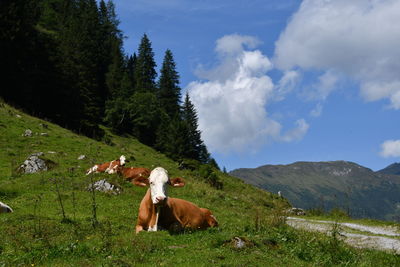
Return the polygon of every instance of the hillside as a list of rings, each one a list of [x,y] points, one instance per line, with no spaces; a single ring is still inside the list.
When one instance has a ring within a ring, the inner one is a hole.
[[[248,183],[275,193],[281,191],[283,196],[289,200],[292,205],[306,209],[317,208],[322,208],[329,210],[335,207],[339,207],[350,212],[351,216],[358,218],[371,218],[389,220],[397,220],[400,215],[400,176],[390,175],[379,172],[379,173],[351,162],[341,161],[335,161],[331,162],[298,162],[287,165],[267,165],[252,169],[239,169],[231,171],[230,174],[243,180]]]
[[[360,265],[393,266],[399,263],[399,258],[388,252],[351,248],[333,237],[296,230],[286,225],[282,219],[282,210],[288,207],[287,203],[276,195],[256,188],[230,176],[217,172],[217,176],[223,183],[223,190],[218,190],[205,183],[197,171],[179,170],[177,163],[132,138],[115,136],[105,129],[107,134],[104,142],[98,142],[71,132],[51,123],[29,116],[5,104],[0,103],[0,200],[14,208],[14,213],[0,214],[0,266],[185,266],[252,266],[279,265],[294,266],[347,264],[356,266]],[[167,169],[172,177],[177,176],[185,178],[187,186],[169,190],[170,195],[191,201],[202,207],[211,209],[219,221],[220,228],[180,234],[173,234],[166,231],[146,232],[135,235],[134,230],[139,203],[147,189],[133,186],[115,175],[104,175],[85,176],[85,170],[94,164],[116,158],[123,153],[130,161],[127,165],[149,167],[162,166]],[[44,152],[44,157],[55,162],[55,166],[49,171],[23,175],[14,170],[33,152]],[[92,179],[99,180],[104,178],[121,187],[122,193],[118,195],[97,192],[93,194],[86,190]],[[29,128],[34,134],[28,138],[22,135]],[[241,240],[243,247],[235,246],[235,240]],[[86,159],[78,160],[79,155],[86,155]]]
[[[400,175],[400,163],[394,163],[390,165],[383,169],[378,171],[379,173],[386,174],[396,175]]]

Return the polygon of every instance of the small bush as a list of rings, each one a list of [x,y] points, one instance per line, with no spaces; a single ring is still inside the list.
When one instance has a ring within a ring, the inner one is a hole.
[[[220,190],[223,188],[223,184],[219,179],[218,175],[214,172],[213,168],[208,164],[204,164],[199,167],[199,176],[203,178],[205,181],[207,183],[213,187]]]
[[[184,159],[179,162],[179,167],[177,167],[181,170],[186,169],[186,170],[190,170],[195,171],[193,170],[198,170],[201,165],[202,164],[198,161],[193,159]]]
[[[311,208],[313,209],[309,209],[306,213],[307,215],[312,216],[321,216],[325,214],[325,211],[321,208]]]
[[[334,208],[330,211],[329,215],[335,218],[349,218],[349,216],[347,212],[339,208]]]
[[[108,135],[104,135],[102,138],[102,142],[103,142],[107,145],[111,146],[115,146],[115,145],[112,141],[111,137]]]

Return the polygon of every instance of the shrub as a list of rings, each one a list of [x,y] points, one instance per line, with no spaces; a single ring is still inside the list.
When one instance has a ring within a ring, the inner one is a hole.
[[[192,159],[182,159],[179,163],[178,169],[179,168],[181,170],[185,169],[195,171],[193,170],[198,170],[200,166],[201,165],[199,161]]]
[[[333,208],[330,212],[329,215],[335,218],[349,218],[349,216],[347,212],[342,209],[335,207],[337,208]]]
[[[307,215],[312,216],[321,216],[325,214],[325,211],[321,208],[311,208],[313,209],[309,209],[306,213]]]
[[[218,176],[214,171],[211,165],[207,164],[206,164],[199,166],[199,170],[198,172],[200,177],[204,179],[206,183],[207,183],[213,187],[220,190],[223,188],[223,183],[220,181]]]

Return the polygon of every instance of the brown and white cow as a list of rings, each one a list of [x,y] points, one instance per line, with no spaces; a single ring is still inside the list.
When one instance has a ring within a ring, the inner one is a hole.
[[[96,173],[105,172],[109,174],[112,174],[117,172],[117,168],[120,166],[124,166],[126,162],[126,159],[124,155],[121,155],[119,159],[114,160],[110,162],[108,162],[101,164],[97,164],[92,167],[86,171],[88,172],[85,174],[88,175],[92,173]]]
[[[12,208],[5,204],[1,202],[0,203],[0,213],[9,213],[13,212]]]
[[[171,198],[167,196],[167,186],[181,187],[185,185],[183,178],[177,178],[169,179],[167,171],[161,167],[156,167],[151,173],[149,178],[147,179],[141,177],[133,180],[133,183],[138,186],[150,186],[140,204],[136,229],[136,234],[143,230],[152,231],[157,231],[158,226],[168,230],[172,230],[188,228],[195,229],[205,229],[209,227],[214,227],[219,225],[209,209],[203,209],[188,201],[176,198]]]
[[[151,172],[149,169],[140,167],[127,167],[119,166],[117,169],[117,173],[119,174],[125,179],[129,181],[142,177],[147,178],[149,177]]]

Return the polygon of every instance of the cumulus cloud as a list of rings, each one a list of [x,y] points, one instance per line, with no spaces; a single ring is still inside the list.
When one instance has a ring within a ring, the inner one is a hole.
[[[301,140],[307,132],[309,128],[309,124],[303,119],[300,119],[296,121],[296,128],[293,129],[288,131],[288,132],[281,137],[282,140],[286,142],[289,142]]]
[[[244,47],[248,47],[249,49],[253,49],[255,48],[261,43],[260,40],[254,37],[250,36],[246,36],[235,34],[231,34],[233,35],[227,35],[217,40],[215,49],[217,53],[224,55],[229,54],[235,55],[243,51]]]
[[[389,99],[391,108],[400,109],[400,53],[400,25],[399,21],[400,7],[400,1],[396,0],[337,0],[333,1],[319,0],[304,0],[299,9],[293,16],[276,43],[274,62],[279,68],[286,70],[296,68],[332,71],[344,74],[360,83],[361,95],[368,101],[374,101],[384,99]]]
[[[270,141],[284,141],[288,142],[298,140],[304,135],[308,128],[308,124],[303,120],[297,121],[296,128],[282,134],[282,125],[269,117],[266,108],[267,103],[273,99],[276,89],[270,77],[266,74],[272,67],[270,60],[258,50],[253,50],[260,41],[252,36],[230,35],[223,37],[216,42],[216,51],[218,55],[219,64],[214,68],[210,70],[201,69],[197,74],[207,81],[193,81],[187,87],[191,98],[196,107],[199,118],[199,127],[202,132],[202,137],[212,152],[223,152],[238,151],[246,149],[254,150],[263,143]]]
[[[381,150],[380,155],[384,157],[400,157],[400,140],[388,140],[381,144]]]

